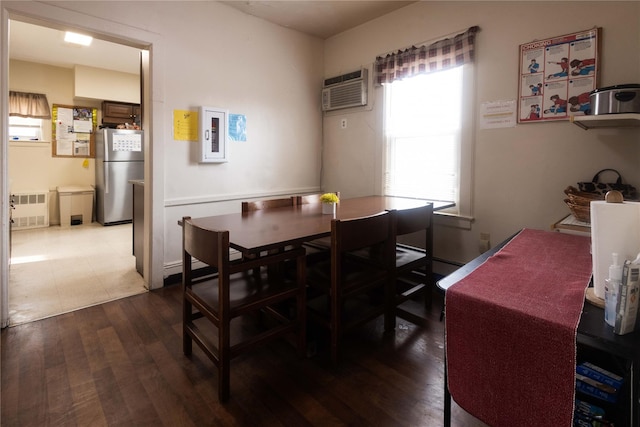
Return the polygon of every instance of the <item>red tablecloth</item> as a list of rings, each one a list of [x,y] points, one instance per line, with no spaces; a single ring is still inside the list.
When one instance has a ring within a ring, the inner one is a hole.
[[[454,400],[468,412],[492,426],[539,426],[568,427],[572,425],[575,389],[576,331],[583,305],[585,291],[592,273],[589,237],[534,230],[524,229],[497,253],[466,277],[448,289],[446,295],[446,351],[449,389]]]

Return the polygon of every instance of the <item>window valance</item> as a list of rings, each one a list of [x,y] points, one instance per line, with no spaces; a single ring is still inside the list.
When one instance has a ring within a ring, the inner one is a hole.
[[[10,91],[9,96],[9,116],[15,116],[32,118],[49,119],[51,118],[51,113],[46,95],[42,94],[28,93],[22,92]]]
[[[445,38],[429,45],[415,46],[382,56],[377,56],[374,66],[375,75],[374,80],[377,86],[416,75],[439,71],[473,62],[474,56],[475,34],[480,29],[477,25],[452,38]]]

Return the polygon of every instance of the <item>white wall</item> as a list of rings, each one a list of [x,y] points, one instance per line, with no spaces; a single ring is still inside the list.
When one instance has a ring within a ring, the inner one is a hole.
[[[477,108],[483,101],[516,100],[518,95],[518,46],[526,42],[570,33],[598,26],[603,28],[602,37],[600,87],[638,82],[640,78],[640,2],[459,2],[419,2],[325,41],[325,77],[356,69],[363,65],[370,67],[377,55],[441,37],[478,25],[476,60],[476,88],[470,100]],[[640,189],[640,129],[610,129],[585,131],[568,122],[524,124],[514,128],[481,130],[476,119],[475,130],[473,215],[475,219],[469,230],[445,225],[435,229],[435,256],[455,261],[466,262],[478,255],[479,233],[490,233],[492,246],[524,227],[546,229],[570,212],[563,202],[565,187],[589,179],[600,169],[612,167],[620,171],[626,180]],[[340,190],[346,198],[379,191],[382,144],[382,89],[373,89],[369,107],[324,115],[324,146],[323,187]],[[348,118],[348,129],[340,130],[340,120]]]
[[[320,91],[323,74],[323,41],[256,19],[217,2],[153,1],[145,2],[50,2],[42,8],[61,8],[55,19],[72,21],[80,28],[94,22],[96,32],[115,32],[118,27],[127,27],[125,37],[140,29],[153,36],[156,45],[151,47],[152,64],[160,56],[161,69],[152,69],[152,103],[147,110],[154,121],[149,158],[156,162],[146,178],[165,185],[158,189],[147,183],[153,208],[151,244],[155,252],[161,249],[165,267],[179,266],[181,238],[177,220],[184,215],[198,216],[240,210],[240,199],[310,191],[319,189],[322,133],[322,116],[320,110]],[[247,118],[247,142],[229,142],[230,162],[222,164],[198,164],[195,160],[198,143],[173,139],[173,110],[196,110],[202,105],[227,109],[232,113],[245,114]],[[32,6],[24,6],[24,2],[3,2],[6,7],[31,13]],[[156,235],[161,229],[162,239]],[[163,212],[155,210],[160,205]]]
[[[84,166],[84,158],[52,157],[52,129],[50,120],[44,120],[42,142],[35,143],[21,142],[10,142],[8,153],[8,178],[11,192],[25,192],[46,190],[50,192],[50,205],[49,214],[50,224],[59,224],[59,217],[56,188],[65,185],[95,185],[94,159],[89,159],[88,166]],[[9,69],[11,90],[46,94],[51,108],[53,104],[66,105],[79,105],[99,109],[101,104],[100,100],[75,100],[73,96],[74,78],[73,70],[59,67],[22,61],[11,60]]]
[[[89,98],[130,103],[140,104],[140,78],[139,74],[135,74],[102,69],[100,68],[76,65],[74,69],[74,96],[80,98]]]

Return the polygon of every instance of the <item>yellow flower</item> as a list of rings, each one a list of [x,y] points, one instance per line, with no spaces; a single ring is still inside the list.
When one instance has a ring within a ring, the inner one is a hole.
[[[323,203],[339,203],[339,197],[334,193],[326,193],[321,195],[320,200]]]

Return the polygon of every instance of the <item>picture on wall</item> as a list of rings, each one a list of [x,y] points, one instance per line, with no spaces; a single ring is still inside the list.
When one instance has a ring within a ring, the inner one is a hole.
[[[526,43],[519,46],[519,78],[518,123],[530,123],[561,120],[568,120],[570,116],[590,114],[590,92],[598,87],[600,27],[588,30],[551,38]]]

